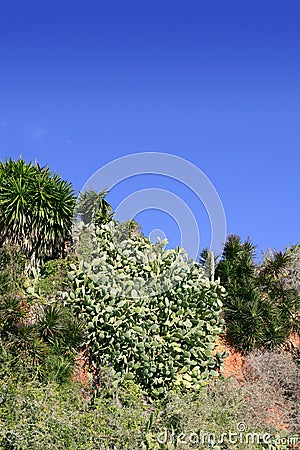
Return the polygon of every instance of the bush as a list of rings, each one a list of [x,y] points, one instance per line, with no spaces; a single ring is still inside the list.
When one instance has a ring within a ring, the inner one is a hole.
[[[162,244],[152,244],[140,234],[130,238],[124,239],[124,227],[111,222],[96,229],[93,241],[94,245],[90,257],[90,262],[81,261],[79,267],[73,266],[73,270],[70,274],[74,284],[74,292],[70,294],[68,301],[77,315],[86,321],[88,329],[88,338],[87,342],[90,354],[90,360],[96,370],[111,364],[118,376],[134,380],[155,397],[164,394],[169,387],[180,385],[197,388],[211,376],[218,376],[218,370],[221,364],[221,354],[213,354],[216,337],[222,330],[220,318],[224,289],[216,282],[210,282],[196,263],[190,260],[182,249],[164,250]]]
[[[189,449],[242,450],[246,448],[257,449],[281,450],[288,449],[287,445],[267,445],[262,443],[264,433],[269,432],[273,441],[277,434],[277,430],[263,423],[258,424],[253,410],[249,409],[249,401],[245,396],[242,387],[232,380],[218,379],[196,393],[182,393],[169,392],[164,400],[147,403],[138,386],[131,381],[125,381],[118,388],[119,403],[115,403],[115,396],[108,395],[107,390],[102,390],[92,406],[89,400],[90,390],[86,388],[83,396],[81,386],[73,384],[58,385],[54,383],[43,384],[34,382],[22,384],[10,379],[0,382],[0,447],[4,450],[42,450],[46,449],[71,450],[131,450],[135,449],[154,450],[184,450]],[[250,445],[246,444],[247,433],[254,433],[254,443]],[[238,424],[245,424],[246,428],[245,433],[234,435],[238,430]],[[230,441],[229,433],[233,434]],[[255,443],[259,437],[260,443]]]
[[[247,382],[245,388],[248,392],[249,403],[255,412],[257,418],[260,422],[267,421],[273,425],[280,425],[292,432],[297,432],[300,427],[300,402],[299,379],[299,370],[291,355],[277,351],[254,351],[245,356],[245,377]]]
[[[267,258],[261,267],[257,267],[254,262],[255,248],[249,239],[243,243],[237,235],[230,235],[224,247],[222,258],[216,269],[216,276],[220,278],[222,284],[226,289],[227,295],[224,301],[224,314],[226,325],[227,337],[231,344],[246,352],[258,348],[265,348],[272,349],[282,345],[291,332],[299,330],[299,324],[300,298],[295,291],[285,285],[284,277],[280,276],[288,261],[287,255],[278,252],[274,254],[276,257]]]
[[[132,400],[123,409],[116,405],[109,399],[101,396],[97,398],[92,408],[87,401],[82,395],[81,387],[73,384],[58,385],[54,383],[43,384],[34,382],[24,384],[13,383],[6,379],[5,383],[0,381],[0,447],[4,450],[30,449],[37,450],[53,449],[86,450],[130,449],[137,448],[142,439],[143,429],[149,415],[143,403],[144,399],[138,396],[128,383],[122,389],[119,397],[126,396]]]
[[[42,303],[49,303],[61,292],[70,290],[71,283],[68,277],[68,273],[70,270],[70,265],[76,263],[78,259],[74,256],[70,255],[67,258],[50,260],[45,263],[38,269],[33,269],[33,274],[34,276],[26,280],[25,285],[28,294]]]
[[[83,323],[73,316],[70,310],[56,303],[45,305],[38,305],[29,308],[27,304],[21,299],[16,296],[0,298],[0,316],[1,320],[0,331],[0,379],[13,372],[16,379],[24,380],[24,381],[37,379],[42,380],[53,380],[61,382],[68,380],[72,376],[76,352],[83,342],[85,330]]]
[[[258,271],[258,276],[260,287],[262,294],[271,300],[277,310],[278,324],[282,322],[281,329],[285,330],[284,338],[288,337],[291,333],[300,333],[300,313],[299,264],[300,259],[298,247],[292,247],[284,252],[278,251],[269,251],[269,254],[264,254],[264,260]]]
[[[0,247],[0,295],[3,295],[14,292],[18,292],[22,287],[24,276],[25,265],[26,261],[25,257],[20,250],[18,246],[8,245],[4,245]]]

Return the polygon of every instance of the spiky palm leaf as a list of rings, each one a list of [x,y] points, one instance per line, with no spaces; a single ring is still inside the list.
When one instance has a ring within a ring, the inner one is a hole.
[[[79,214],[83,222],[86,224],[93,223],[91,222],[103,223],[111,219],[112,215],[112,208],[105,198],[108,192],[105,190],[98,192],[94,190],[90,189],[84,192],[80,192],[75,210],[75,214]]]
[[[288,289],[284,282],[283,272],[289,260],[283,252],[274,252],[270,257],[266,258],[262,266],[258,270],[254,262],[254,247],[249,238],[244,244],[238,236],[234,235],[229,237],[225,245],[222,259],[217,266],[216,272],[227,291],[227,296],[224,302],[224,310],[227,329],[227,335],[233,344],[246,351],[256,348],[273,348],[282,344],[290,333],[299,329],[299,297],[295,291]]]
[[[201,267],[203,267],[205,275],[212,281],[214,281],[215,273],[215,269],[217,262],[218,257],[216,256],[215,256],[214,252],[207,248],[201,252],[201,253],[199,257],[199,263]]]
[[[25,318],[26,314],[26,310],[25,306],[22,301],[17,295],[12,294],[10,295],[1,296],[0,301],[0,335],[9,333],[12,334],[16,332],[21,321]]]
[[[53,343],[61,338],[63,334],[65,327],[65,323],[66,313],[64,309],[60,307],[56,304],[49,304],[45,305],[41,305],[39,308],[36,326],[40,336],[44,341],[49,343]]]
[[[8,160],[4,163],[0,161],[0,244],[8,243],[19,245],[26,255],[30,257],[33,265],[46,259],[59,256],[65,239],[71,235],[73,212],[75,204],[75,195],[71,185],[67,182],[62,180],[60,176],[52,173],[48,167],[41,167],[37,164],[27,164],[21,159],[17,161]]]

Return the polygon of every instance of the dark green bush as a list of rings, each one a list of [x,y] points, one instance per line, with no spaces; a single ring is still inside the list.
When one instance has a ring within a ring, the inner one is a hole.
[[[15,377],[26,381],[35,379],[44,380],[48,379],[62,382],[69,379],[72,375],[75,361],[76,351],[80,348],[84,341],[85,328],[82,322],[75,318],[69,309],[58,304],[38,305],[32,308],[17,297],[2,297],[0,301],[0,316],[1,320],[0,331],[0,378],[12,372]]]
[[[285,284],[285,279],[282,275],[284,267],[288,262],[288,257],[280,252],[276,253],[274,258],[266,259],[261,267],[256,266],[254,258],[255,254],[255,248],[249,239],[243,243],[237,235],[230,235],[225,245],[222,257],[216,268],[216,276],[220,278],[222,284],[226,289],[227,294],[224,300],[224,316],[226,324],[227,339],[234,345],[245,352],[257,348],[273,348],[281,346],[285,341],[292,331],[299,331],[300,298],[295,291]]]

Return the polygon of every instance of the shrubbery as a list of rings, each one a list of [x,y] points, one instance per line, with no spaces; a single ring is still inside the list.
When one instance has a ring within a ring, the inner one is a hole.
[[[221,355],[213,353],[216,337],[222,330],[220,315],[224,290],[217,282],[210,282],[199,267],[189,259],[183,249],[163,250],[163,244],[152,244],[141,235],[124,238],[124,229],[113,222],[95,228],[91,257],[89,261],[81,261],[79,268],[73,267],[71,274],[74,284],[74,292],[69,296],[69,301],[75,313],[86,321],[88,329],[88,344],[90,359],[96,370],[103,366],[112,365],[118,376],[133,379],[154,396],[165,394],[168,389],[177,385],[183,385],[187,387],[198,387],[211,376],[217,376],[221,363]]]
[[[153,244],[141,234],[138,224],[133,221],[121,224],[112,221],[112,209],[105,199],[106,191],[81,194],[76,210],[85,222],[78,231],[77,255],[53,260],[65,252],[65,240],[70,234],[75,197],[71,185],[46,169],[20,160],[0,163],[0,243],[5,244],[0,247],[0,448],[4,450],[42,449],[157,450],[203,449],[208,447],[208,441],[201,442],[201,437],[210,432],[217,440],[225,433],[236,432],[238,423],[245,423],[247,433],[271,433],[273,444],[252,444],[253,449],[284,450],[289,444],[279,445],[273,438],[279,430],[285,429],[286,438],[299,429],[299,346],[294,345],[294,357],[280,351],[260,350],[280,346],[291,332],[299,333],[300,306],[299,285],[299,245],[282,252],[270,251],[259,266],[254,259],[254,247],[249,239],[244,244],[238,236],[230,236],[219,264],[210,251],[202,252],[201,265],[190,260],[182,249],[164,250],[164,243]],[[214,353],[216,337],[223,329],[222,317],[226,319],[227,339],[243,350],[245,376],[241,385],[233,378],[226,380],[219,376],[224,354]],[[81,386],[72,381],[79,350],[82,357],[88,356],[89,374],[80,366],[86,382]],[[213,449],[245,449],[245,442],[225,441],[221,443],[209,442]],[[157,437],[167,431],[167,443],[160,444]],[[187,438],[183,444],[177,440],[182,432]],[[215,275],[227,291],[226,297],[219,281],[213,282]]]
[[[83,343],[85,330],[83,323],[75,318],[71,310],[63,305],[61,297],[57,295],[57,288],[66,288],[68,261],[64,260],[49,261],[41,270],[42,275],[31,280],[25,272],[25,260],[18,247],[10,247],[4,246],[0,252],[1,275],[0,280],[0,379],[13,373],[15,378],[23,381],[36,380],[54,380],[58,382],[69,380],[73,373],[74,364],[76,353]],[[57,273],[56,268],[61,268],[61,272]]]
[[[267,422],[275,426],[281,425],[291,432],[297,432],[300,428],[300,400],[299,377],[299,369],[290,354],[276,350],[270,351],[255,350],[246,355],[245,360],[245,390],[251,398],[252,407],[257,418],[260,423]]]
[[[118,404],[111,395],[107,395],[107,390],[102,390],[91,407],[89,399],[92,392],[88,386],[82,391],[82,386],[74,384],[38,383],[19,383],[12,379],[0,380],[0,448],[4,450],[122,450],[184,450],[188,449],[243,450],[247,448],[264,450],[288,450],[288,445],[278,445],[288,436],[293,437],[292,433],[278,433],[272,425],[257,420],[257,415],[255,386],[249,382],[240,387],[234,380],[219,379],[210,383],[197,394],[190,392],[184,394],[169,392],[163,401],[148,403],[137,385],[130,381],[123,382],[118,389]],[[268,396],[259,400],[266,418],[270,407],[276,407],[276,398],[270,400]],[[246,428],[241,440],[237,428],[242,422]],[[271,445],[264,444],[262,440],[264,433],[269,433]],[[246,445],[247,433],[253,434],[253,444]],[[269,387],[263,384],[260,392]],[[260,411],[259,419],[263,418]],[[111,391],[116,389],[111,385]]]
[[[287,253],[275,252],[265,259],[261,266],[256,265],[254,260],[255,252],[255,247],[249,239],[243,243],[238,235],[230,235],[225,245],[222,257],[216,268],[216,276],[220,278],[222,285],[226,287],[227,294],[224,301],[224,314],[227,331],[227,339],[235,346],[246,352],[258,348],[266,348],[271,349],[281,346],[293,331],[299,332],[300,326],[300,295],[293,283],[287,282],[285,270],[292,271],[290,264],[290,257]]]
[[[0,247],[0,295],[5,295],[12,292],[21,291],[24,280],[24,271],[26,262],[26,258],[18,246],[10,245],[7,244]]]

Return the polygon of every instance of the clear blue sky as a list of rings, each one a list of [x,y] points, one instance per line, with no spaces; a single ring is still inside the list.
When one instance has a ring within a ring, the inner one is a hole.
[[[80,189],[93,172],[113,159],[135,152],[167,152],[186,158],[200,168],[210,179],[219,193],[226,213],[228,233],[237,233],[243,238],[250,236],[259,249],[281,248],[299,241],[300,93],[300,2],[291,0],[197,1],[132,0],[120,1],[30,1],[2,0],[0,10],[0,158],[23,156],[27,161],[37,159],[42,165],[46,164],[73,183],[75,190]],[[171,180],[148,176],[141,176],[126,182],[109,197],[114,207],[125,196],[137,189],[156,187],[170,190],[180,196],[192,209],[199,224],[203,247],[209,243],[209,226],[204,207],[185,189]],[[138,216],[147,235],[152,228],[164,229],[172,245],[176,245],[179,238],[178,228],[167,214],[150,210]]]

